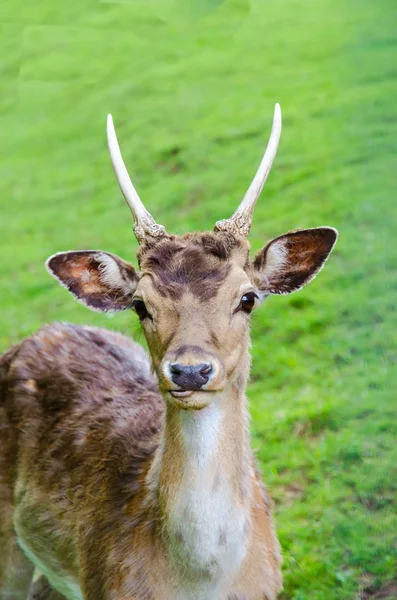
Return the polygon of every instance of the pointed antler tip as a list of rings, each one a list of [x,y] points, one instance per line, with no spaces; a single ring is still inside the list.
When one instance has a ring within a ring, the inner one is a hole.
[[[134,230],[139,243],[143,243],[145,236],[149,235],[153,237],[163,237],[167,235],[163,226],[157,224],[145,208],[134,187],[129,176],[122,157],[117,138],[116,133],[111,114],[109,113],[107,117],[107,132],[108,146],[111,160],[115,174],[123,194],[133,214],[135,223]]]
[[[252,216],[255,204],[260,194],[269,174],[273,162],[276,155],[280,137],[282,125],[281,110],[279,103],[276,103],[274,113],[272,128],[269,141],[264,155],[256,174],[248,190],[238,208],[230,219],[223,220],[216,223],[215,230],[231,231],[246,238],[249,233],[252,221]]]

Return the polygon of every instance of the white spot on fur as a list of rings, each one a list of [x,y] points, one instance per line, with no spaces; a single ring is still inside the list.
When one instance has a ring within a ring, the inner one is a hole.
[[[23,385],[26,391],[33,393],[37,393],[38,391],[38,387],[36,381],[33,379],[28,379],[27,381],[26,379]]]

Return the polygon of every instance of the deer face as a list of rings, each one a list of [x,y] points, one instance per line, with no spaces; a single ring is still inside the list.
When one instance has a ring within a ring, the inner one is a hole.
[[[141,275],[134,297],[134,307],[139,313],[161,389],[171,401],[181,407],[201,407],[210,401],[211,396],[208,392],[221,391],[242,372],[247,361],[248,327],[250,313],[258,297],[249,275],[248,243],[244,240],[239,241],[221,234],[207,233],[166,240],[141,254]]]
[[[333,228],[325,227],[288,233],[271,241],[250,261],[249,244],[245,237],[250,226],[254,200],[248,205],[246,196],[235,215],[227,221],[218,222],[214,232],[187,234],[183,236],[168,236],[162,227],[156,224],[144,208],[130,182],[120,155],[112,155],[113,129],[109,135],[112,158],[121,186],[135,217],[135,232],[141,245],[138,255],[139,271],[118,257],[101,251],[88,251],[59,253],[50,258],[47,265],[51,273],[79,300],[94,310],[111,311],[134,309],[141,322],[161,391],[167,401],[182,409],[199,409],[208,405],[214,393],[222,391],[246,375],[249,363],[248,347],[250,314],[269,294],[286,294],[299,289],[319,272],[335,244],[337,233]],[[265,169],[265,179],[270,168],[266,156],[272,146],[272,137],[259,171]],[[263,184],[263,178],[258,182],[258,173],[255,179],[258,194]]]

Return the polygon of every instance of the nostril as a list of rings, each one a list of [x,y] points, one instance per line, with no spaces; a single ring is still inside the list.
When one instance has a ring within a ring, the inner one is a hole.
[[[180,375],[182,371],[181,365],[180,365],[176,363],[172,363],[174,364],[170,364],[170,371],[171,373],[176,375]]]
[[[199,369],[200,374],[204,375],[208,375],[212,372],[213,368],[211,364],[207,363],[206,364],[200,365],[200,371]]]

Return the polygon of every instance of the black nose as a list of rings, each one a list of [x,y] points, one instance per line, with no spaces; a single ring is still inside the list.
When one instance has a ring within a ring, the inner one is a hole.
[[[208,382],[211,373],[213,369],[212,365],[209,363],[202,363],[198,365],[191,365],[187,366],[177,363],[170,364],[170,369],[172,381],[176,384],[183,390],[199,390],[202,386]]]

